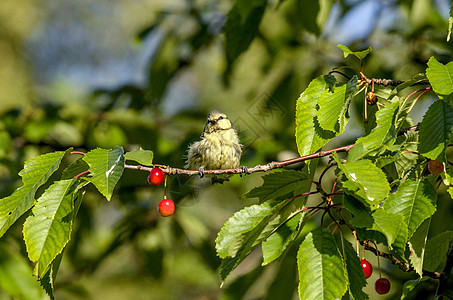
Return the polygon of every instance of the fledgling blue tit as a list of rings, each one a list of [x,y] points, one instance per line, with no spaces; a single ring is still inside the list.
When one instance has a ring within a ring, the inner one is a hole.
[[[191,169],[198,169],[202,178],[204,174],[204,169],[225,169],[238,168],[240,164],[240,160],[242,152],[237,133],[227,115],[217,110],[213,110],[208,115],[207,122],[201,135],[201,140],[194,143],[189,146],[186,164],[186,168]],[[227,180],[231,175],[225,174],[223,175],[217,175],[211,178],[212,183],[222,183]]]

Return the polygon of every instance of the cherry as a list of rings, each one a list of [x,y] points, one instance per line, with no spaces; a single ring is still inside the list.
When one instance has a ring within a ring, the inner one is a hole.
[[[158,210],[161,216],[165,217],[170,216],[174,213],[175,209],[175,205],[173,201],[170,199],[164,199],[158,203]]]
[[[369,278],[371,275],[373,271],[372,265],[365,259],[362,259],[361,261],[361,265],[363,269],[365,276],[365,278]]]
[[[390,290],[390,283],[388,279],[384,278],[379,278],[375,283],[375,289],[379,295],[380,294],[383,295],[383,294],[387,294]]]
[[[148,182],[152,185],[156,186],[160,185],[163,181],[165,176],[163,172],[160,168],[153,168],[150,173],[148,177]]]
[[[434,160],[430,160],[428,164],[428,169],[432,175],[438,175],[444,172],[444,164],[441,162]]]

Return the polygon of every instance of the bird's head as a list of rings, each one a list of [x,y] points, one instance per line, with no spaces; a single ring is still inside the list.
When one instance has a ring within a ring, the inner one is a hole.
[[[213,110],[208,114],[207,121],[204,131],[204,133],[210,133],[215,132],[221,130],[228,130],[233,128],[231,121],[228,119],[227,115],[219,111],[215,110]]]

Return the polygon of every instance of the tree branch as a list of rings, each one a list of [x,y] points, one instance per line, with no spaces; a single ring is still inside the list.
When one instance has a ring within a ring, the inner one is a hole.
[[[350,145],[344,146],[328,150],[322,151],[312,154],[283,161],[274,161],[264,165],[257,165],[257,166],[245,169],[243,168],[228,169],[208,170],[204,170],[204,174],[211,174],[215,175],[226,174],[240,174],[244,173],[249,174],[257,172],[265,172],[273,169],[280,168],[293,164],[316,158],[322,157],[330,155],[335,152],[348,152],[350,148],[354,147],[354,143]],[[199,170],[189,170],[177,168],[173,168],[169,166],[161,165],[156,164],[155,166],[161,168],[164,173],[171,175],[179,174],[183,174],[191,176],[195,175],[199,175]],[[125,165],[125,168],[138,170],[151,171],[152,168],[139,165]]]

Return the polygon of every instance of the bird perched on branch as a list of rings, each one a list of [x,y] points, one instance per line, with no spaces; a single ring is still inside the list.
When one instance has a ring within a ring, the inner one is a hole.
[[[242,152],[237,133],[227,115],[217,110],[213,110],[208,114],[207,121],[203,132],[201,135],[201,140],[194,143],[189,146],[188,154],[186,164],[186,168],[199,170],[200,177],[204,177],[204,169],[225,169],[238,168],[240,164],[240,160]],[[212,183],[222,183],[227,180],[231,175],[223,174],[225,175],[217,175],[211,178]]]

